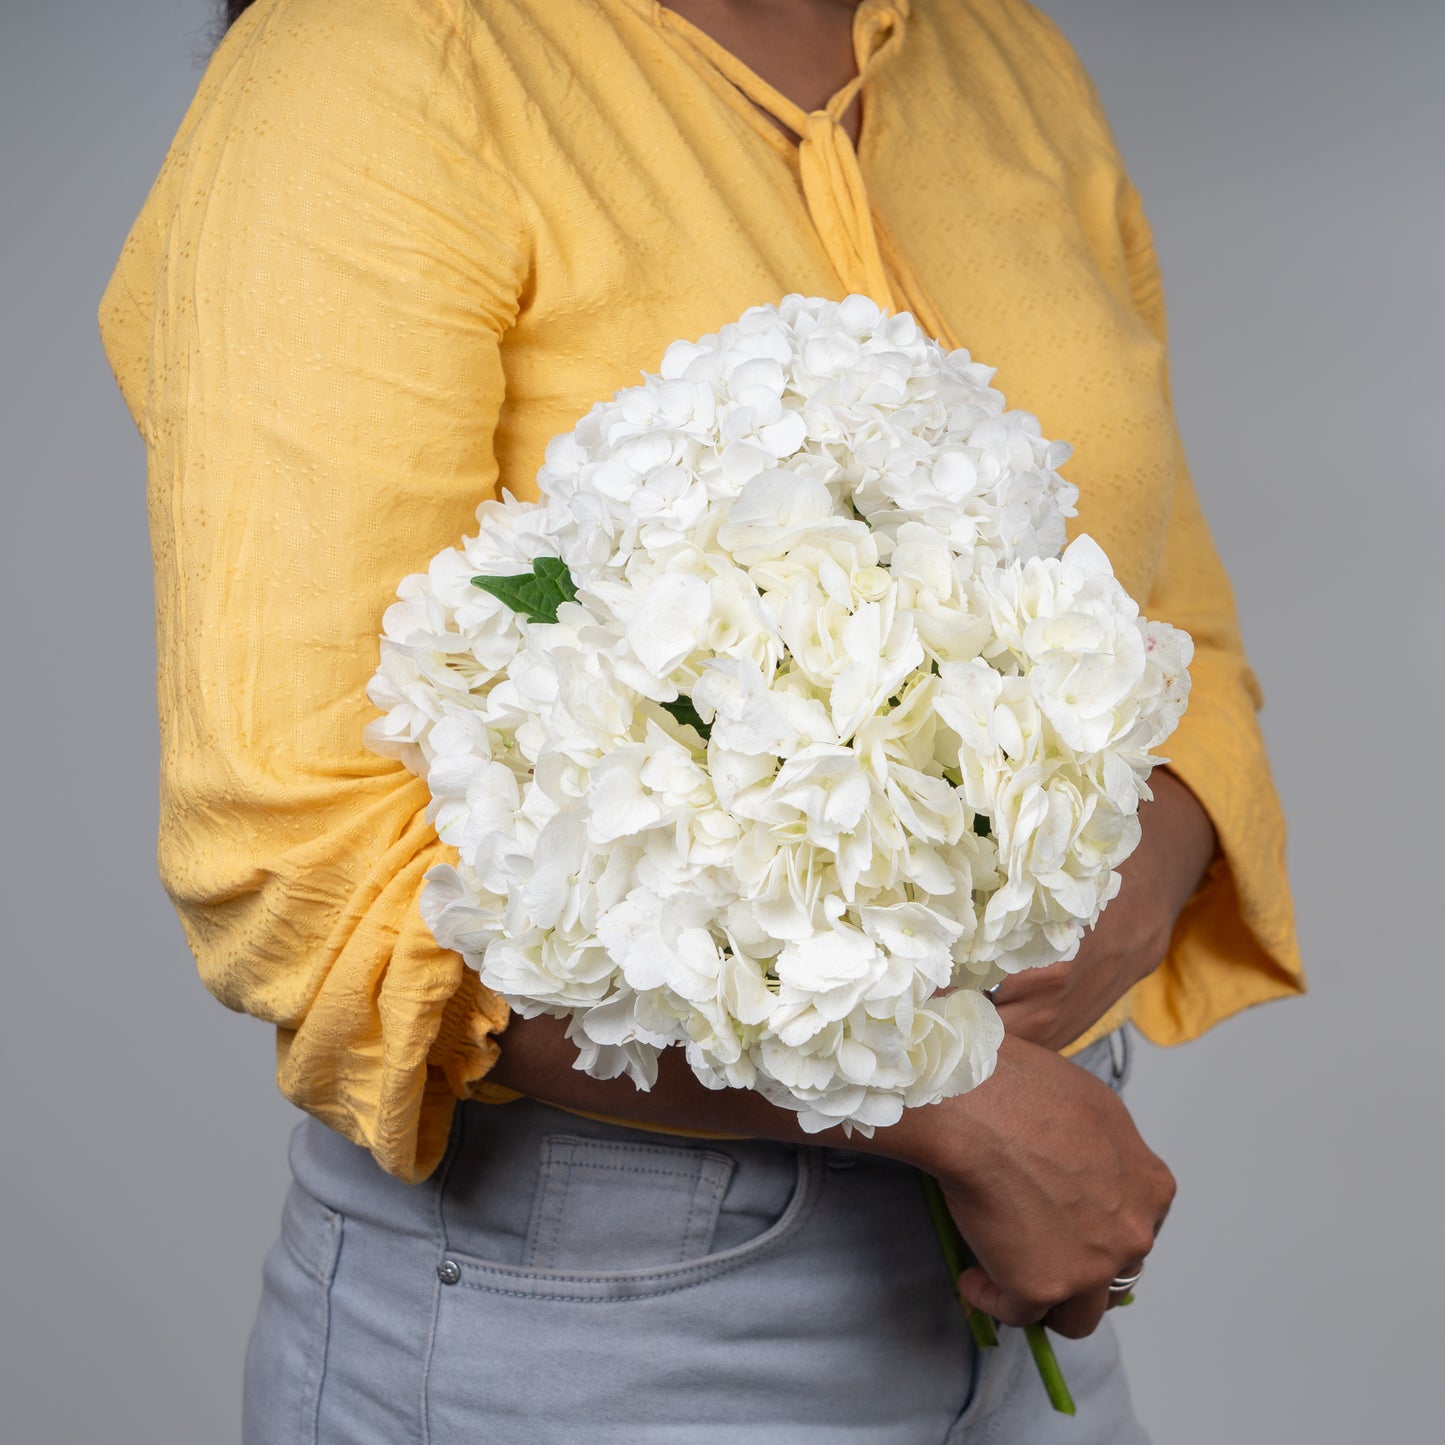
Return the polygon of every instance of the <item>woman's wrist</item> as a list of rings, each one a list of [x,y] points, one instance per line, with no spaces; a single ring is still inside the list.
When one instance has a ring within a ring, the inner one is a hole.
[[[972,1180],[987,1177],[1008,1150],[1008,1137],[1019,1121],[1014,1119],[1010,1105],[1029,1066],[1029,1056],[1038,1049],[1027,1040],[1004,1037],[993,1074],[981,1086],[937,1103],[906,1109],[897,1124],[876,1130],[871,1139],[854,1139],[846,1144],[862,1152],[879,1154],[917,1167],[966,1192]]]

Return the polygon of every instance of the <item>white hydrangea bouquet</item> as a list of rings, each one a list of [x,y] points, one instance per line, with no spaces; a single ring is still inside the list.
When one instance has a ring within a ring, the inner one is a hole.
[[[431,822],[459,859],[428,871],[421,904],[428,926],[521,1014],[565,1017],[587,1073],[653,1084],[659,1050],[678,1044],[705,1085],[756,1089],[810,1130],[886,1127],[909,1108],[966,1091],[990,1075],[1003,1030],[985,989],[1015,971],[1068,958],[1120,885],[1116,869],[1136,844],[1153,754],[1185,709],[1192,644],[1184,632],[1143,619],[1091,538],[1064,543],[1077,491],[1056,472],[1069,453],[989,386],[993,372],[859,295],[837,303],[792,295],[706,337],[669,346],[658,374],[598,405],[547,449],[538,502],[483,502],[477,533],[403,581],[386,618],[368,742],[428,781]]]

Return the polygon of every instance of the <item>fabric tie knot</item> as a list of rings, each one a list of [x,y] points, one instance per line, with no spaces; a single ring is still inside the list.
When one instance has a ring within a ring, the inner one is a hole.
[[[798,154],[805,200],[828,256],[847,291],[867,294],[881,306],[894,308],[897,304],[879,249],[868,195],[853,145],[832,107],[807,115]],[[844,90],[848,103],[854,98]]]

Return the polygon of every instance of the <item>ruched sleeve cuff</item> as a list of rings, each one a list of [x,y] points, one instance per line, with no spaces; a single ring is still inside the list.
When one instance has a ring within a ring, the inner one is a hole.
[[[1147,615],[1189,630],[1195,645],[1189,706],[1178,730],[1159,749],[1210,816],[1218,841],[1217,858],[1178,920],[1166,960],[1130,995],[1131,1017],[1143,1033],[1155,1043],[1172,1044],[1191,1039],[1244,1007],[1304,991],[1304,984],[1285,858],[1286,827],[1257,719],[1263,695],[1245,657],[1232,589],[1204,517],[1176,431],[1176,479],[1163,555],[1145,610]],[[1167,345],[1164,293],[1150,229],[1135,191],[1125,186],[1121,222],[1134,306],[1154,334]],[[1167,366],[1162,381],[1168,395]]]
[[[1285,864],[1285,825],[1271,780],[1247,687],[1236,674],[1232,686],[1215,675],[1229,664],[1206,653],[1197,655],[1192,670],[1197,699],[1190,723],[1165,744],[1172,772],[1191,789],[1213,822],[1218,840],[1216,859],[1178,920],[1166,960],[1134,990],[1130,1005],[1133,1021],[1152,1042],[1169,1045],[1197,1037],[1218,1022],[1250,1006],[1302,992],[1304,983]]]

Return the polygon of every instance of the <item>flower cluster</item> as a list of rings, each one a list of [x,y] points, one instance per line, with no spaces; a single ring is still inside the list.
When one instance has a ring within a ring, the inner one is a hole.
[[[582,1069],[651,1086],[659,1050],[675,1043],[710,1087],[748,1087],[799,1113],[803,1128],[874,1127],[982,1081],[992,1068],[1002,1029],[983,989],[1012,971],[1069,957],[1119,884],[1114,870],[1133,848],[1154,747],[1175,727],[1188,695],[1188,635],[1142,618],[1088,537],[1063,545],[1076,493],[1056,472],[1069,453],[989,386],[994,373],[857,295],[839,303],[791,296],[698,341],[672,344],[657,375],[599,405],[548,449],[535,505],[508,498],[478,508],[479,533],[403,582],[387,615],[368,741],[427,779],[435,828],[460,859],[429,871],[421,905],[428,925],[522,1013],[567,1017]],[[544,601],[519,608],[499,580],[533,573]]]

